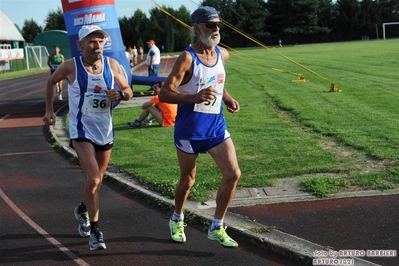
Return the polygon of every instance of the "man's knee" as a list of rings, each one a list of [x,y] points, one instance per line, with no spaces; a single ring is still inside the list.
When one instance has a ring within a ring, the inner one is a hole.
[[[229,182],[232,183],[237,183],[239,179],[241,176],[241,172],[239,168],[238,168],[234,170],[233,170],[227,174],[225,176],[224,174],[224,179]]]
[[[180,189],[186,190],[190,190],[193,186],[195,182],[195,177],[189,176],[182,176],[180,180],[179,185]]]
[[[100,189],[102,181],[100,177],[95,177],[93,178],[88,178],[86,182],[86,185],[92,193],[96,193]]]

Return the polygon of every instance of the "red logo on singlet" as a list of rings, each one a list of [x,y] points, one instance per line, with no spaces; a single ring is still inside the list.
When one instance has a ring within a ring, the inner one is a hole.
[[[224,82],[225,78],[225,77],[224,73],[218,73],[217,76],[217,82],[218,84],[222,84]]]
[[[95,94],[96,93],[100,93],[102,89],[100,86],[96,85],[94,89]]]

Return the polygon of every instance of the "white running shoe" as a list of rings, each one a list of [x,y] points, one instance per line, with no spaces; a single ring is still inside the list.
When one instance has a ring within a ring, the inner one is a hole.
[[[88,212],[83,213],[79,213],[78,210],[79,206],[74,209],[74,214],[75,218],[79,221],[78,230],[79,233],[82,237],[86,237],[90,235],[91,228],[89,219]]]
[[[151,125],[152,123],[152,118],[150,117],[148,117],[146,118],[142,121],[143,126],[144,125]]]
[[[99,230],[101,229],[97,228],[90,234],[89,246],[91,251],[96,250],[106,249],[106,246],[103,239],[103,233]]]

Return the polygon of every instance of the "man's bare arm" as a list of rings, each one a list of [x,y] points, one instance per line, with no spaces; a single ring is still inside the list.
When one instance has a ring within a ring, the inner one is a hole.
[[[62,80],[67,79],[70,81],[75,79],[75,68],[74,63],[72,58],[60,65],[52,75],[48,78],[46,85],[46,100],[45,98],[46,106],[46,112],[43,120],[46,125],[54,125],[56,121],[56,117],[54,113],[53,102],[56,88],[56,84]]]
[[[125,77],[120,65],[115,59],[110,58],[111,69],[112,69],[115,79],[115,81],[118,85],[121,90],[125,93],[125,99],[120,99],[123,100],[128,100],[132,98],[133,97],[133,93],[131,88],[128,83],[128,82]]]

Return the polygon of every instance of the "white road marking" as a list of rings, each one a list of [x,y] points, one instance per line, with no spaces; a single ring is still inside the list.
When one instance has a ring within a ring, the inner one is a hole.
[[[0,188],[0,196],[19,216],[33,228],[46,239],[57,248],[64,253],[69,257],[77,264],[83,266],[91,266],[83,260],[81,259],[72,252],[49,234],[42,228],[32,220],[17,207],[7,196]]]
[[[6,115],[0,118],[0,121],[8,117],[9,116],[11,115],[9,114]]]

